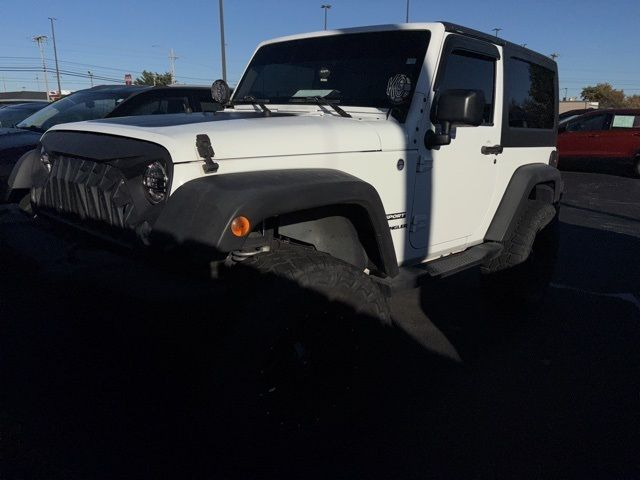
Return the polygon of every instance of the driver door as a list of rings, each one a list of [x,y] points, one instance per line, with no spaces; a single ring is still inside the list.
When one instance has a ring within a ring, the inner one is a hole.
[[[502,103],[502,76],[499,51],[496,46],[486,42],[456,35],[450,35],[445,42],[431,99],[439,92],[451,89],[466,89],[483,90],[485,98],[484,120],[480,126],[453,126],[451,143],[430,150],[420,144],[420,155],[424,160],[416,175],[416,180],[412,221],[410,227],[410,243],[414,249],[421,250],[427,249],[427,256],[431,257],[464,248],[484,220],[493,196],[496,180],[496,155],[481,153],[482,146],[495,146],[500,143],[501,131],[501,120],[496,103]]]

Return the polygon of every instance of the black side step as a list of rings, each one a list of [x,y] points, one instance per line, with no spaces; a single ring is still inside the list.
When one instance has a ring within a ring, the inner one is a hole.
[[[495,258],[502,252],[503,248],[502,244],[495,242],[488,242],[471,247],[463,252],[454,254],[431,261],[427,263],[411,266],[401,267],[399,275],[390,280],[391,287],[394,291],[414,288],[420,286],[425,280],[435,278],[443,278],[482,264]]]

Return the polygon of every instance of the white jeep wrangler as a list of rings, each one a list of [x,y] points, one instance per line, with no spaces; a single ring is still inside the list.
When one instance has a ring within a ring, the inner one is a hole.
[[[225,108],[218,112],[118,118],[55,126],[42,136],[42,150],[23,157],[12,174],[12,189],[29,188],[32,211],[111,236],[150,244],[207,250],[215,265],[247,265],[288,278],[383,319],[390,318],[384,291],[415,286],[424,278],[445,276],[475,266],[490,274],[526,262],[539,232],[551,231],[562,189],[561,176],[555,167],[558,89],[557,66],[550,58],[495,37],[445,22],[358,28],[297,35],[264,42],[259,46],[231,97],[224,81],[214,82],[212,94]]]

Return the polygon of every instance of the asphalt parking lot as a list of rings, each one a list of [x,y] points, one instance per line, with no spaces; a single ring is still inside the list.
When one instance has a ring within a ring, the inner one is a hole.
[[[218,393],[209,383],[213,324],[220,315],[221,301],[209,284],[178,273],[155,269],[119,252],[107,254],[84,245],[70,253],[59,246],[57,236],[47,231],[35,238],[29,221],[0,208],[0,386],[0,478],[7,478],[351,478],[640,478],[640,211],[640,180],[613,174],[564,172],[565,192],[560,219],[560,255],[551,287],[540,305],[525,308],[497,295],[490,299],[482,295],[476,271],[396,296],[392,302],[397,328],[385,332],[377,387],[343,426],[311,438],[303,432],[264,431],[257,426],[237,432],[219,420],[213,406]]]

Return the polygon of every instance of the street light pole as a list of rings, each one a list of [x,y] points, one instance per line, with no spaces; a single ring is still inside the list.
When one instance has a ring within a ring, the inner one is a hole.
[[[47,71],[44,56],[44,52],[43,45],[44,41],[48,38],[44,35],[38,35],[33,37],[33,39],[38,45],[42,62],[44,78],[46,95],[46,101],[50,101]]]
[[[224,23],[223,0],[219,0],[219,8],[220,24],[221,46],[221,51],[222,73],[222,78],[226,83],[227,79],[226,63],[225,44]]]
[[[95,86],[94,85],[93,80],[93,73],[90,71],[88,71],[88,73],[90,80],[91,87]]]
[[[409,23],[409,8],[410,0],[407,0],[406,3],[406,23]]]
[[[54,50],[54,55],[56,70],[58,90],[58,95],[60,96],[62,95],[61,86],[60,76],[58,62],[57,50],[55,37],[54,24],[54,20],[57,19],[53,17],[49,17],[51,24],[52,35]]]
[[[329,8],[330,10],[332,6],[329,4],[324,4],[320,6],[322,7],[320,8],[324,9],[324,30],[327,30],[327,15]]]

